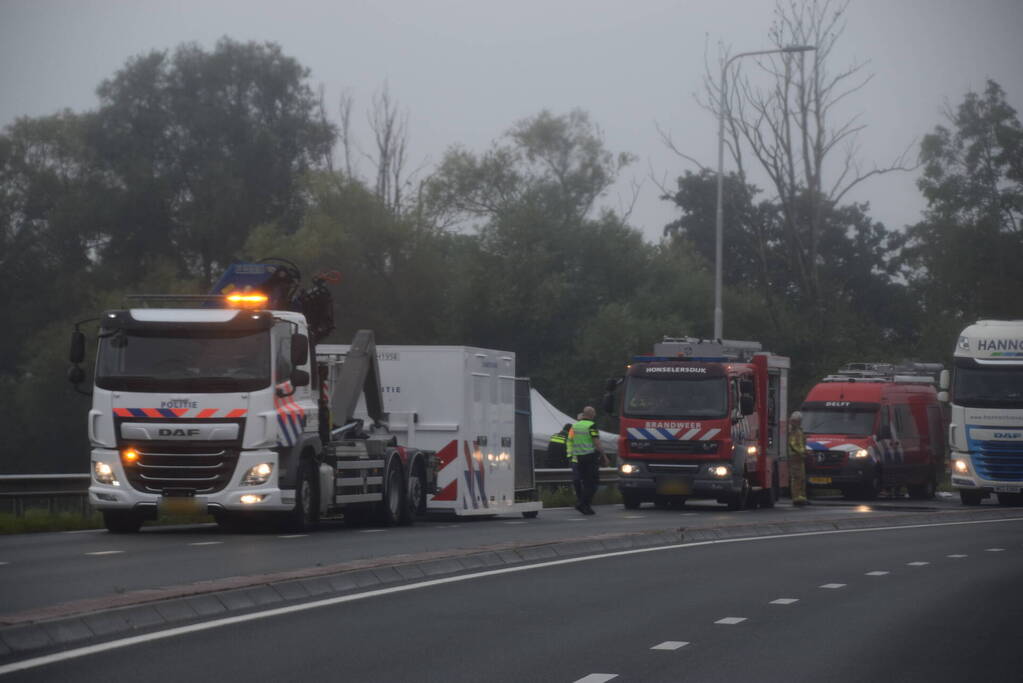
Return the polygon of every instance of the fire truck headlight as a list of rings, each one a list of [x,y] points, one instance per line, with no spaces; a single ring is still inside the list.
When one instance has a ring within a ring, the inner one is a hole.
[[[627,475],[636,474],[640,472],[640,467],[629,463],[623,463],[619,468],[619,470],[622,474]]]
[[[857,459],[864,459],[869,457],[869,450],[861,448],[851,453],[851,457]]]
[[[722,478],[730,476],[732,471],[731,467],[727,465],[718,465],[712,466],[709,469],[710,474],[717,477]]]
[[[93,472],[95,480],[99,483],[116,486],[120,485],[118,480],[115,478],[112,466],[107,463],[99,461],[93,461]]]
[[[969,466],[966,460],[960,459],[954,459],[953,462],[953,469],[955,473],[965,474],[969,472]]]
[[[270,477],[273,471],[273,463],[261,463],[249,469],[242,481],[242,485],[262,485],[266,483]]]

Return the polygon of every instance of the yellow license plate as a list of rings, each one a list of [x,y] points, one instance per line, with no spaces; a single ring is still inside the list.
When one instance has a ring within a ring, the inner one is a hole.
[[[691,484],[689,480],[683,479],[675,479],[672,478],[660,480],[657,485],[657,494],[662,495],[687,495],[691,494]]]
[[[180,497],[173,496],[161,498],[159,504],[160,513],[164,515],[185,516],[198,515],[205,514],[205,504],[196,497]]]
[[[809,483],[813,484],[822,485],[830,484],[832,481],[831,477],[809,477],[808,479]]]

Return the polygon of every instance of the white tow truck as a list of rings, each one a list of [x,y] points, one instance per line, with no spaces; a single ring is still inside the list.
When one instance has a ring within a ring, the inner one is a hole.
[[[313,287],[301,290],[298,269],[285,260],[232,265],[209,297],[136,296],[137,306],[105,312],[99,320],[98,349],[92,391],[88,427],[92,448],[89,499],[111,532],[136,532],[145,520],[177,513],[209,513],[224,527],[245,520],[282,521],[295,530],[314,526],[322,515],[342,514],[346,521],[372,521],[382,524],[409,524],[427,509],[427,497],[437,495],[437,471],[443,469],[444,454],[400,444],[388,429],[373,333],[363,329],[345,350],[315,354],[316,343],[333,329],[333,303],[324,276],[313,277]],[[85,336],[78,323],[72,335],[69,379],[78,388],[84,381]],[[355,417],[357,403],[364,416]]]

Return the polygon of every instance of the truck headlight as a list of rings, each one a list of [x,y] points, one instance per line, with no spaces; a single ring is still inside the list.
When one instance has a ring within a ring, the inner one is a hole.
[[[861,448],[851,453],[851,457],[857,459],[863,459],[868,458],[870,454],[868,450],[863,448]]]
[[[953,459],[953,469],[955,473],[965,474],[969,473],[969,466],[966,460],[960,459]]]
[[[636,474],[640,472],[640,467],[629,463],[623,463],[619,468],[619,470],[622,474],[627,475]]]
[[[265,484],[269,479],[273,471],[273,463],[260,463],[250,468],[242,480],[242,485],[250,485],[252,486]]]
[[[120,485],[118,480],[115,478],[112,466],[107,463],[99,461],[93,461],[93,473],[95,480],[99,483],[116,486]]]
[[[716,477],[722,478],[730,476],[732,471],[730,466],[726,465],[718,465],[709,467],[709,473]]]

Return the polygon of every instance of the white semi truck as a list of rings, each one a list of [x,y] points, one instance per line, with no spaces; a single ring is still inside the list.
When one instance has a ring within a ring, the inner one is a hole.
[[[299,272],[291,263],[276,261],[231,266],[210,297],[137,296],[138,306],[105,312],[99,320],[98,347],[88,424],[91,452],[90,504],[101,513],[110,532],[136,532],[145,520],[168,514],[209,512],[224,527],[245,520],[281,521],[298,530],[315,525],[322,515],[341,514],[347,520],[406,525],[433,506],[426,500],[438,498],[437,473],[444,470],[445,453],[400,442],[388,428],[372,331],[361,330],[346,350],[315,354],[316,343],[333,329],[332,299],[321,276],[309,290],[299,288]],[[83,382],[85,337],[78,324],[72,336],[70,378],[77,388]],[[540,503],[529,503],[522,512],[536,511]],[[514,373],[514,356],[502,371]],[[362,418],[355,417],[357,403],[362,406]],[[449,422],[459,423],[461,415],[450,415]]]
[[[951,483],[959,492],[963,505],[977,505],[994,492],[1002,504],[1023,504],[1023,320],[1009,321],[983,320],[965,328],[959,336],[954,353],[954,373],[951,387],[949,441],[951,452]]]

